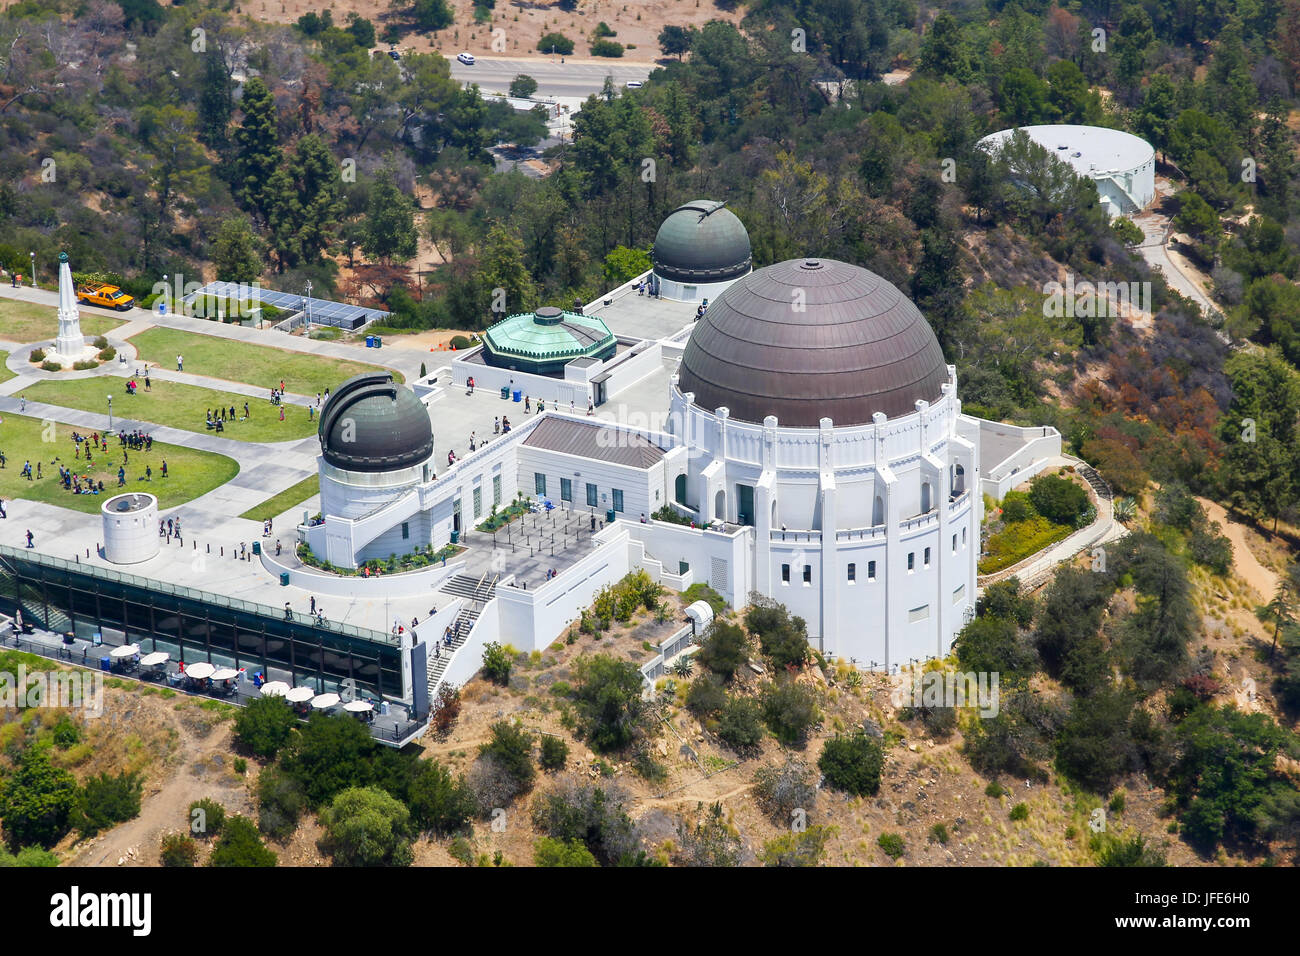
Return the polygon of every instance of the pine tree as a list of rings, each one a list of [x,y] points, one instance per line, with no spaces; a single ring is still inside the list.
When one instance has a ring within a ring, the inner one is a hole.
[[[418,237],[414,223],[412,200],[398,189],[391,169],[386,168],[379,173],[371,192],[361,246],[363,252],[369,257],[390,264],[393,259],[406,260],[415,256],[418,246]]]
[[[218,48],[214,46],[203,56],[203,77],[198,106],[199,128],[198,137],[206,146],[223,153],[227,143],[227,130],[234,111],[231,80],[226,70],[225,64]]]
[[[216,272],[216,280],[243,283],[252,283],[258,279],[264,268],[264,244],[253,232],[251,225],[246,217],[240,216],[224,220],[214,241],[212,257]]]
[[[243,119],[235,134],[236,152],[232,190],[241,204],[264,222],[267,218],[267,186],[276,169],[283,164],[283,154],[278,144],[277,112],[272,93],[260,78],[254,77],[245,84],[241,105]]]

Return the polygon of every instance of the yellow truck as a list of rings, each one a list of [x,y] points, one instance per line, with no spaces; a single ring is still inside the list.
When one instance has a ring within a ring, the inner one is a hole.
[[[113,285],[102,283],[89,283],[81,285],[77,290],[76,295],[79,302],[107,307],[120,311],[126,311],[132,308],[135,303],[134,298],[117,287]]]

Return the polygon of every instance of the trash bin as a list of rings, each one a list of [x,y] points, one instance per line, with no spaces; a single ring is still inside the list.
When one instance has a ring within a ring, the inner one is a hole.
[[[616,514],[615,510],[611,508],[606,511],[606,523],[613,523],[616,519]]]
[[[378,336],[374,336],[374,348],[382,348],[382,339]]]
[[[517,389],[513,391],[512,398],[513,402],[517,403],[522,400],[522,394],[521,390]]]
[[[252,550],[254,555],[261,555],[261,546],[260,541],[254,541]]]
[[[289,586],[290,582],[290,576],[289,572],[280,572],[280,586]]]
[[[374,336],[369,334],[366,338],[366,348],[374,348]]]
[[[165,300],[160,299],[158,303],[158,311],[160,315],[166,315],[166,304]]]
[[[111,657],[106,656],[100,658],[100,670],[106,672],[111,672],[112,666]]]
[[[460,536],[460,531],[456,530],[452,530],[450,538],[450,542],[453,544],[458,544]]]
[[[508,386],[504,386],[500,388],[501,395],[501,399],[506,400],[510,399],[510,390]]]

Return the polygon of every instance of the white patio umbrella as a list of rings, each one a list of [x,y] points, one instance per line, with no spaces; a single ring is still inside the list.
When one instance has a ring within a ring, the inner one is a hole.
[[[142,657],[141,662],[142,666],[155,666],[166,663],[170,658],[169,652],[156,651]]]
[[[188,666],[185,672],[187,676],[197,679],[201,679],[210,678],[215,672],[216,668],[211,664],[207,662],[198,662]]]
[[[114,659],[121,659],[133,656],[139,653],[138,645],[134,644],[129,644],[112,649],[109,656]]]
[[[292,703],[304,703],[312,699],[316,696],[315,691],[308,687],[300,686],[293,688],[284,694],[285,699]]]
[[[344,704],[344,710],[353,713],[363,713],[373,710],[373,705],[369,701],[359,700],[354,700]]]
[[[281,697],[286,696],[290,689],[287,683],[279,681],[273,681],[267,683],[262,686],[261,691],[262,696],[271,697],[279,696]]]
[[[337,693],[326,693],[318,696],[311,700],[311,705],[313,709],[324,710],[337,705],[341,699]]]
[[[239,676],[239,671],[232,668],[219,668],[211,674],[212,679],[221,681],[233,679]]]

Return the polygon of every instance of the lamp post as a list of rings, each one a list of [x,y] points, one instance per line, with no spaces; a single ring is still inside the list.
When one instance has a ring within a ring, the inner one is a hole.
[[[306,296],[304,300],[305,322],[305,326],[309,327],[311,323],[310,314],[310,301],[312,289],[312,284],[309,279],[305,284]]]
[[[33,288],[36,288],[35,263],[35,255],[33,250],[29,252],[30,261],[31,283]]]
[[[111,432],[113,427],[112,416],[112,396],[111,394],[107,396],[108,408],[108,431]]]

